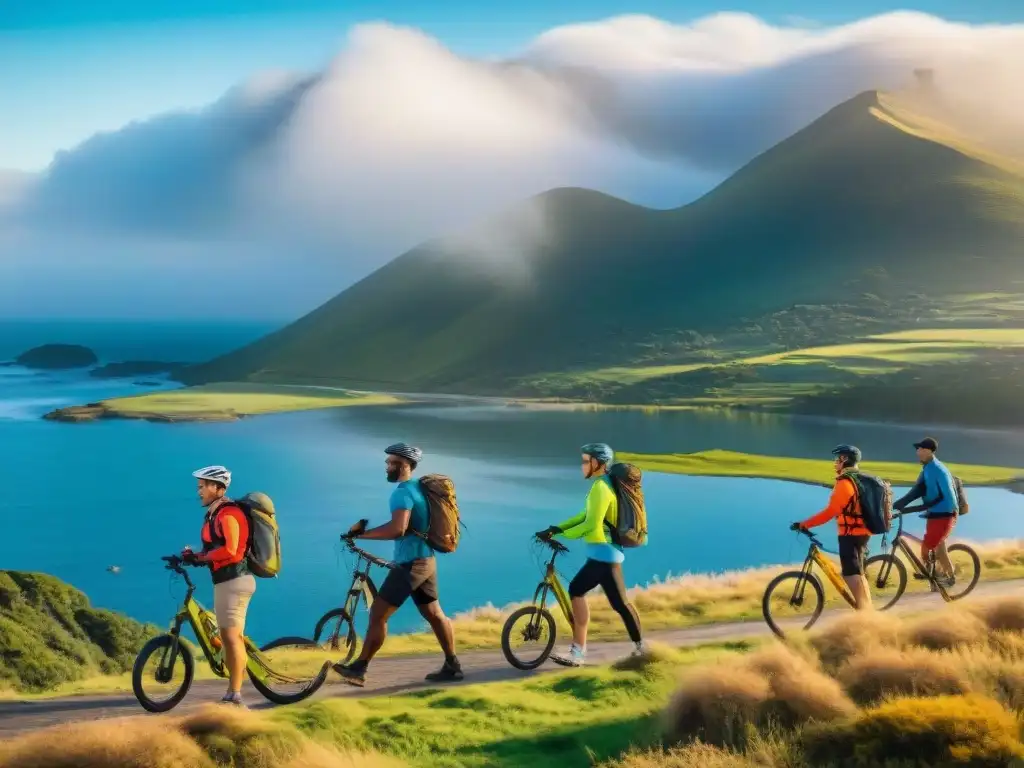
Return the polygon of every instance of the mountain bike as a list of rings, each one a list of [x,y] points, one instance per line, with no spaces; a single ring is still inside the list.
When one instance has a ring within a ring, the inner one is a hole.
[[[847,604],[855,608],[856,601],[840,572],[822,552],[836,553],[825,548],[817,537],[809,531],[800,530],[811,542],[802,570],[785,572],[775,577],[767,586],[762,601],[762,613],[770,629],[779,637],[785,637],[780,624],[787,608],[801,609],[809,607],[810,613],[801,629],[807,630],[819,619],[825,604],[824,588],[819,578],[813,571],[815,564],[819,567]],[[936,572],[933,553],[928,566],[924,565],[903,539],[910,535],[903,533],[902,514],[920,510],[909,508],[903,513],[898,513],[899,524],[890,552],[866,558],[864,572],[876,610],[884,611],[892,607],[903,595],[907,586],[907,569],[902,560],[895,555],[899,550],[916,571],[947,602],[962,598],[974,588],[980,575],[980,562],[975,552],[966,545],[958,543],[948,546],[947,552],[965,552],[973,565],[973,572],[960,591],[952,590]],[[896,590],[890,595],[884,591],[892,586]],[[773,597],[780,601],[773,607]],[[807,595],[808,586],[812,594]]]
[[[509,616],[503,627],[501,639],[502,651],[507,661],[514,667],[521,670],[537,669],[548,658],[555,644],[556,630],[554,618],[545,606],[549,594],[553,594],[556,603],[569,625],[573,627],[573,617],[571,601],[555,567],[555,561],[558,556],[569,551],[567,547],[554,539],[537,539],[536,540],[550,548],[551,556],[546,565],[543,578],[537,587],[531,604],[517,610]],[[524,660],[512,647],[512,641],[519,637],[526,643],[541,643],[539,655],[531,660]],[[520,629],[516,630],[516,623],[525,618],[527,623]],[[546,630],[548,639],[542,641]]]
[[[172,621],[169,631],[149,640],[140,651],[133,667],[132,684],[135,695],[142,707],[151,712],[167,712],[181,702],[190,688],[194,678],[195,660],[187,642],[180,635],[185,623],[191,627],[206,660],[217,677],[228,679],[222,643],[214,614],[204,608],[194,597],[195,586],[183,566],[203,567],[198,563],[175,556],[162,557],[167,569],[184,578],[187,589],[182,605]],[[259,649],[248,637],[243,637],[247,655],[247,674],[253,686],[266,698],[276,704],[292,704],[303,700],[314,694],[325,682],[330,666],[325,661],[317,674],[305,677],[295,677],[274,669],[266,653],[273,647],[282,647],[281,639]],[[157,698],[145,689],[150,682],[165,687],[166,698]],[[309,641],[296,642],[298,638],[285,638],[283,645],[300,645]],[[147,673],[147,663],[156,658],[155,669]],[[177,669],[183,674],[179,682],[173,682]]]
[[[894,556],[899,551],[913,568],[917,579],[928,582],[932,591],[940,594],[945,602],[949,602],[963,598],[974,589],[980,578],[981,565],[979,556],[971,547],[960,542],[946,545],[946,551],[953,566],[952,578],[943,576],[937,564],[936,551],[930,551],[927,564],[922,563],[918,553],[922,540],[903,531],[903,519],[905,515],[925,511],[921,505],[907,508],[894,514],[899,522],[891,547]],[[891,555],[889,560],[882,564],[877,578],[868,585],[881,590],[892,583],[896,591],[886,607],[890,607],[898,601],[907,589],[907,570],[903,562]],[[908,545],[904,539],[909,539],[917,544],[916,550]],[[954,556],[962,553],[965,558],[954,561]]]
[[[369,573],[371,565],[376,565],[383,568],[394,569],[395,565],[357,547],[347,535],[342,535],[341,539],[350,551],[358,556],[352,579],[343,607],[333,609],[324,614],[316,624],[312,642],[319,646],[328,648],[333,651],[342,650],[342,637],[346,654],[340,663],[347,664],[356,654],[359,638],[354,625],[355,616],[361,597],[365,600],[366,609],[370,608],[377,596],[378,590]]]

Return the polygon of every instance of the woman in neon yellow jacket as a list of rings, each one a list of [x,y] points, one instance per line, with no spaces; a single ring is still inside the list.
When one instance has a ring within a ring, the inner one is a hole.
[[[611,447],[602,443],[591,443],[582,447],[582,471],[585,479],[593,479],[584,510],[565,521],[536,534],[541,539],[557,535],[570,539],[582,539],[586,542],[588,559],[569,584],[569,594],[572,600],[574,622],[573,631],[573,642],[567,651],[553,654],[551,659],[566,666],[581,666],[585,661],[587,631],[590,617],[585,595],[596,587],[601,586],[611,606],[621,617],[628,633],[636,648],[634,653],[643,653],[643,646],[638,617],[634,608],[627,602],[622,567],[625,558],[622,549],[610,541],[608,530],[616,525],[618,518],[618,502],[607,473],[614,456]]]

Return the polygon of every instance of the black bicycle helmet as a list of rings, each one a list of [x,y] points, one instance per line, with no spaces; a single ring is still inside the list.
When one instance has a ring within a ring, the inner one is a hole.
[[[842,444],[835,447],[832,451],[832,455],[846,459],[848,464],[856,464],[861,461],[862,455],[860,449],[855,446],[846,444]]]

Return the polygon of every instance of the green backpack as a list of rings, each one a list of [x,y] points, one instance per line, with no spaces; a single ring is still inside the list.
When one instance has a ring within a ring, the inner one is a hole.
[[[247,544],[246,554],[248,569],[254,575],[261,578],[275,578],[281,569],[281,553],[279,532],[273,502],[267,495],[259,492],[252,492],[233,502],[243,511],[249,524],[249,538]]]

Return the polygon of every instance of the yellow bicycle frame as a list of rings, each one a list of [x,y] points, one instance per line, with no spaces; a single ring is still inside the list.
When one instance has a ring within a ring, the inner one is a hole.
[[[810,559],[823,570],[827,578],[845,600],[853,607],[856,602],[845,581],[840,573],[830,559],[823,554],[819,548],[815,547],[811,551]]]

